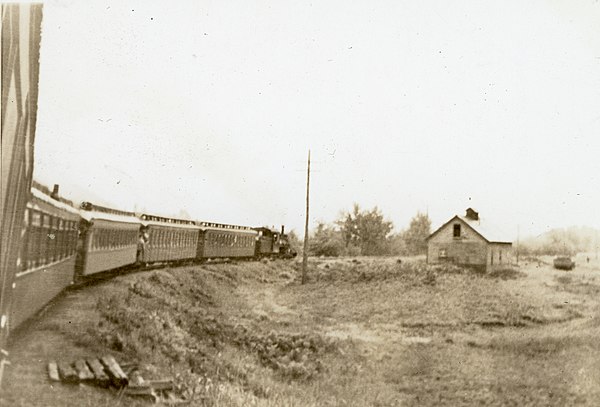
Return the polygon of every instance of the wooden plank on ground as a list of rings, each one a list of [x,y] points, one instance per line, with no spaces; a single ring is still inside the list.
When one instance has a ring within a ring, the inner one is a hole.
[[[128,378],[116,361],[113,356],[103,356],[100,360],[104,366],[106,371],[112,382],[115,386],[120,387],[126,386],[128,383]]]
[[[157,391],[168,391],[174,389],[174,383],[170,380],[145,380],[141,383],[133,384],[132,380],[130,380],[129,388],[138,389],[147,388],[151,388]]]
[[[87,365],[85,361],[82,359],[80,359],[74,362],[74,366],[77,372],[78,377],[80,381],[91,381],[94,379],[94,375]]]
[[[149,380],[145,382],[146,385],[146,383],[155,390],[160,391],[173,390],[174,386],[172,381],[170,380]]]
[[[60,374],[61,379],[63,382],[76,383],[79,381],[78,376],[76,372],[69,363],[63,362],[59,362],[58,365],[58,370]]]
[[[132,386],[124,388],[124,394],[129,396],[146,398],[151,400],[156,403],[159,399],[158,395],[155,392],[151,387],[139,386],[130,387]]]
[[[102,364],[98,359],[87,359],[87,363],[91,370],[94,376],[94,381],[98,384],[104,386],[108,386],[110,382],[110,379],[106,373]]]
[[[60,378],[58,370],[58,366],[56,362],[55,361],[51,361],[48,365],[48,370],[49,378],[53,381],[60,381]]]

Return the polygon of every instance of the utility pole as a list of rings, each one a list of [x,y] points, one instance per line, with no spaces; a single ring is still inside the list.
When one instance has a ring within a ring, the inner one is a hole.
[[[306,279],[307,268],[308,256],[308,242],[309,238],[308,234],[309,218],[309,197],[310,175],[310,148],[308,154],[307,175],[306,198],[306,217],[305,221],[304,242],[303,256],[302,271],[302,278],[301,283],[305,285]]]
[[[517,246],[516,261],[517,266],[519,264],[519,260],[520,242],[520,225],[518,225],[517,230]]]

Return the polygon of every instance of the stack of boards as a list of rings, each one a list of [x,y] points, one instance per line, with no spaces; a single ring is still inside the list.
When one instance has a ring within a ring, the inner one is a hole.
[[[48,365],[48,372],[50,381],[74,384],[90,384],[106,388],[110,387],[114,387],[120,390],[127,395],[141,397],[146,397],[156,402],[160,400],[160,395],[164,392],[169,392],[174,390],[173,382],[169,380],[144,380],[137,371],[133,372],[130,379],[113,356],[105,356],[100,358],[79,359],[73,362],[59,362],[51,361]],[[165,394],[171,398],[173,395]]]

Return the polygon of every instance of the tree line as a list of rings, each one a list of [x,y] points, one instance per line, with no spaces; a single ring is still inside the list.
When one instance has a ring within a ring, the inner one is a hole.
[[[573,255],[577,253],[590,252],[598,252],[600,249],[600,231],[589,227],[571,227],[564,229],[553,229],[539,236],[526,238],[521,241],[518,249],[521,255]]]
[[[370,210],[362,210],[358,204],[354,204],[352,211],[342,212],[339,218],[332,223],[319,222],[309,239],[309,254],[315,256],[352,256],[363,255],[368,256],[391,255],[414,255],[426,253],[427,247],[426,239],[431,232],[431,222],[427,214],[418,213],[412,218],[408,229],[393,234],[394,227],[392,222],[387,219],[376,206]]]

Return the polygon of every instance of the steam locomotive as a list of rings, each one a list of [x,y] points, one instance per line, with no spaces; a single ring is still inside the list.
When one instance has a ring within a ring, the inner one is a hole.
[[[82,203],[78,209],[69,201],[58,197],[57,188],[52,192],[43,186],[34,182],[24,218],[22,233],[22,244],[17,263],[18,270],[13,286],[13,301],[10,318],[11,329],[16,328],[33,315],[69,285],[109,271],[121,270],[125,271],[147,265],[168,264],[186,261],[205,261],[211,259],[256,259],[264,257],[277,257],[290,258],[296,255],[283,228],[279,231],[263,227],[251,227],[162,217],[149,214],[139,214],[105,207],[88,202]]]

